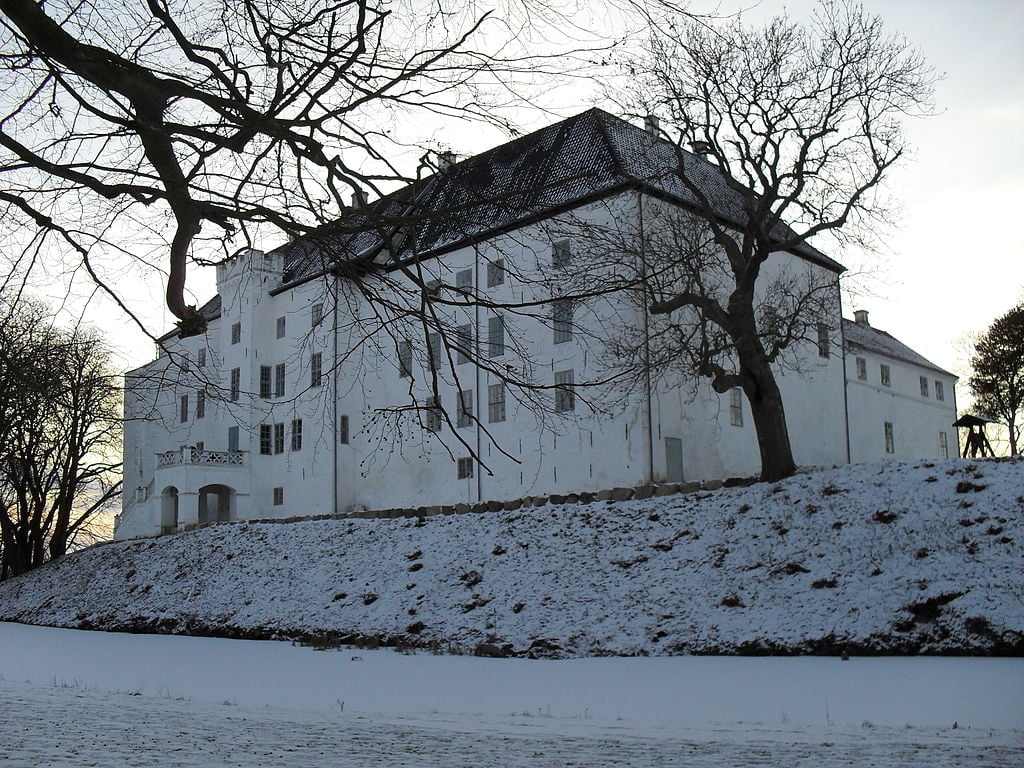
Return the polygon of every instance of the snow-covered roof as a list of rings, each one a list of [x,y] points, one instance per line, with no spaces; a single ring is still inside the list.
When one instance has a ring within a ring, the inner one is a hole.
[[[901,342],[885,331],[844,318],[843,325],[845,340],[850,351],[862,350],[882,355],[892,359],[916,365],[956,378],[958,377],[933,363]]]
[[[598,109],[592,109],[465,160],[369,204],[366,211],[344,217],[321,228],[319,232],[276,249],[286,261],[281,289],[316,276],[340,264],[374,256],[382,250],[384,232],[401,253],[429,257],[628,188],[639,188],[682,204],[696,205],[698,200],[679,176],[680,169],[695,182],[726,222],[738,223],[743,217],[742,197],[727,185],[718,166],[652,135],[645,130]],[[802,256],[835,271],[843,271],[843,266],[806,244],[796,249]],[[784,237],[789,229],[780,225],[779,237]]]

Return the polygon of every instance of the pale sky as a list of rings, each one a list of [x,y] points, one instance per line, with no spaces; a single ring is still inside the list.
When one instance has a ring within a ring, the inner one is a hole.
[[[846,298],[844,315],[851,318],[854,309],[868,309],[874,326],[888,331],[938,365],[966,375],[959,341],[969,332],[979,332],[1024,295],[1024,236],[1019,225],[1024,217],[1024,36],[1024,0],[864,0],[867,11],[881,15],[890,30],[900,32],[918,46],[943,79],[936,88],[937,116],[909,121],[905,129],[917,156],[891,176],[893,188],[904,203],[900,226],[887,237],[888,252],[868,259],[857,253],[829,253],[852,270],[870,272],[862,284],[870,294]],[[125,365],[138,365],[152,358],[152,344],[122,320],[117,320],[111,336]],[[172,320],[162,306],[161,288],[151,280],[128,291],[152,329],[170,329]],[[452,129],[453,147],[461,157],[479,152],[504,141],[496,131]],[[812,0],[763,0],[749,16],[773,15],[785,9],[798,21],[809,17]],[[199,301],[207,300],[214,291],[212,269],[205,276],[194,271],[188,283]],[[554,105],[565,116],[587,108],[588,102],[569,97],[564,104]],[[555,121],[554,115],[525,115],[524,128],[531,130]],[[723,14],[751,4],[725,0],[718,7]],[[709,3],[695,0],[693,7],[700,10],[714,7]],[[966,400],[966,386],[958,387],[958,403]]]

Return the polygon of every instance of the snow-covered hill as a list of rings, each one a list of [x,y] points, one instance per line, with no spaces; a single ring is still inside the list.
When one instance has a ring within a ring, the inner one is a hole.
[[[444,651],[558,656],[711,653],[853,653],[1022,654],[1024,646],[1024,461],[959,461],[848,466],[797,476],[785,482],[628,502],[552,505],[510,511],[424,518],[228,524],[162,538],[109,544],[79,553],[0,586],[0,619],[67,627],[258,637],[290,636],[329,642],[430,646]]]

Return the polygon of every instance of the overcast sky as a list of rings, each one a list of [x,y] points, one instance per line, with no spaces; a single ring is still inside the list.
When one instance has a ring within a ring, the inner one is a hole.
[[[830,253],[854,271],[869,270],[868,295],[847,296],[845,315],[852,318],[853,309],[869,309],[872,325],[888,331],[942,367],[964,374],[959,341],[969,332],[982,330],[1024,294],[1024,97],[1024,0],[865,0],[866,9],[882,16],[888,27],[914,42],[944,79],[936,87],[937,116],[910,121],[906,130],[916,156],[891,178],[904,207],[899,228],[888,237],[888,252],[870,259],[855,253]],[[152,358],[152,345],[123,322],[113,335],[125,365],[138,365]],[[148,288],[139,287],[136,305],[149,306],[147,321],[155,328],[171,328],[171,319],[162,306],[161,288],[151,281]],[[786,10],[797,20],[807,19],[814,4],[811,0],[763,0],[749,15],[762,18]],[[504,141],[497,133],[476,129],[455,133],[459,155],[474,154]],[[189,283],[200,302],[214,291],[212,275],[192,274]],[[589,106],[582,94],[579,103],[557,104],[561,114],[572,114]],[[532,115],[524,127],[532,130],[557,119],[550,115]],[[719,10],[725,14],[742,7],[736,0],[723,0]],[[714,8],[710,3],[694,0],[697,10]]]

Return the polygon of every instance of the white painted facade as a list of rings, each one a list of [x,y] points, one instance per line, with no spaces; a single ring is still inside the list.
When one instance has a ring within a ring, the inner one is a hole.
[[[164,339],[161,357],[126,376],[125,495],[115,534],[118,538],[154,535],[196,523],[230,519],[270,518],[506,499],[663,482],[695,481],[757,474],[759,462],[755,431],[745,398],[715,394],[706,383],[663,377],[615,407],[604,407],[615,393],[614,385],[581,389],[569,398],[551,389],[505,389],[503,420],[489,408],[489,388],[501,382],[503,372],[539,387],[552,387],[570,370],[576,383],[602,379],[601,337],[619,325],[645,323],[644,312],[616,295],[595,298],[576,309],[569,339],[552,327],[550,304],[517,311],[502,308],[552,299],[551,262],[568,230],[571,259],[587,259],[586,228],[635,221],[668,203],[631,190],[485,238],[418,263],[425,277],[454,287],[468,276],[467,290],[497,306],[435,307],[450,332],[469,324],[475,331],[479,365],[460,361],[457,349],[443,346],[437,386],[447,422],[432,432],[423,406],[431,393],[427,330],[410,318],[382,318],[348,279],[327,273],[295,284],[283,283],[282,253],[246,252],[217,267],[218,304],[208,304],[209,326],[205,336]],[[956,417],[933,400],[906,407],[918,378],[911,363],[892,361],[892,391],[853,381],[853,356],[843,356],[838,284],[827,354],[810,342],[797,351],[801,373],[779,373],[795,460],[802,466],[818,466],[879,459],[876,422],[894,419],[896,458],[939,456],[938,428]],[[765,266],[766,274],[790,269],[832,271],[795,254],[778,253]],[[373,290],[419,296],[408,279],[393,271]],[[504,348],[491,357],[488,320],[497,313],[504,319]],[[457,392],[472,392],[473,420],[458,426]],[[409,343],[409,377],[400,370],[401,344]],[[492,263],[505,262],[502,281],[494,286]],[[942,381],[951,407],[954,381],[946,374]],[[949,455],[956,455],[956,439],[950,427]],[[868,369],[877,377],[878,361],[872,356]],[[322,377],[313,375],[317,354]]]

